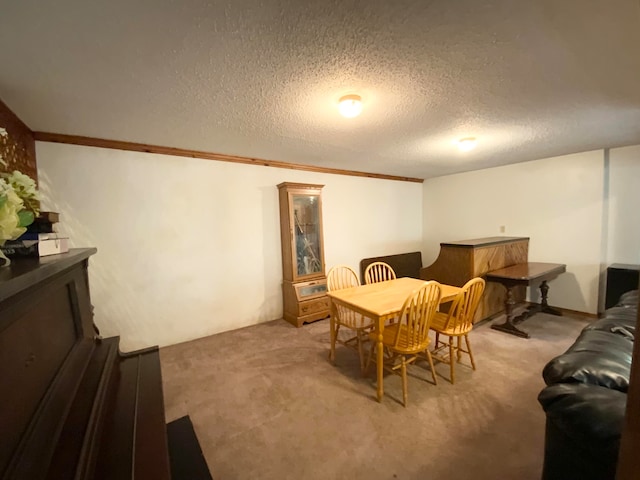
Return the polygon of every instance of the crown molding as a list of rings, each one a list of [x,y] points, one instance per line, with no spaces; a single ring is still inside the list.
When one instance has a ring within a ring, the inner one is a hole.
[[[154,145],[81,136],[41,132],[33,132],[36,141],[70,144],[103,148],[150,153],[228,162],[305,171],[380,179],[419,183],[423,183],[423,179],[417,178],[362,172],[292,163],[280,161],[192,150]]]

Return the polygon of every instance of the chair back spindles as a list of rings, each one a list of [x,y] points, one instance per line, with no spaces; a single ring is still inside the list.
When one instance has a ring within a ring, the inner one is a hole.
[[[454,300],[449,311],[449,315],[444,328],[456,333],[469,331],[472,327],[475,314],[480,302],[485,286],[485,281],[481,278],[473,278],[463,286],[461,291]]]
[[[415,351],[423,350],[429,342],[428,336],[429,332],[430,324],[439,306],[441,295],[441,288],[439,283],[435,281],[431,281],[412,293],[405,302],[401,311],[400,318],[404,328],[397,330],[394,346],[398,349],[401,337],[406,335],[405,344],[401,347],[409,351]]]
[[[372,324],[370,319],[353,310],[338,304],[334,306],[332,314],[333,323],[335,323],[335,331],[331,331],[331,343],[332,341],[331,353],[335,348],[335,343],[338,341],[343,344],[356,347],[360,358],[361,371],[364,373],[365,363],[364,355],[362,350],[363,334],[371,329]],[[359,286],[360,284],[358,277],[355,271],[346,265],[340,265],[331,268],[327,275],[327,290],[330,292]],[[341,325],[356,331],[356,335],[344,341],[338,339],[338,333]]]
[[[462,311],[461,329],[468,329],[472,328],[475,315],[485,288],[485,281],[481,278],[476,278],[469,281],[463,288],[465,295],[464,307]]]
[[[408,392],[407,367],[418,359],[418,355],[424,355],[428,360],[433,379],[433,384],[438,385],[432,357],[428,347],[430,343],[429,330],[439,305],[441,297],[441,285],[436,281],[428,281],[407,296],[400,311],[399,321],[387,326],[382,333],[382,346],[377,342],[380,342],[379,332],[375,331],[368,334],[372,344],[367,364],[370,364],[373,357],[374,347],[378,346],[378,357],[384,369],[401,375],[402,381],[403,405],[407,406]]]
[[[348,288],[356,287],[360,285],[357,275],[353,269],[345,265],[338,265],[330,269],[327,275],[327,288],[329,292]],[[351,328],[362,328],[369,324],[370,321],[354,311],[338,304],[336,308],[339,322]]]
[[[396,278],[396,274],[391,266],[384,262],[376,262],[369,264],[366,269],[364,275],[365,284],[369,284],[376,283],[384,281],[392,280]]]
[[[473,327],[473,321],[485,287],[485,280],[478,277],[470,280],[463,286],[453,302],[447,314],[441,313],[436,314],[431,327],[436,332],[435,345],[432,356],[442,362],[449,364],[450,370],[450,382],[455,384],[455,365],[460,362],[462,353],[469,354],[472,370],[477,369],[468,336]],[[439,336],[448,336],[448,342],[441,340]]]
[[[358,277],[354,270],[345,265],[340,265],[331,268],[327,275],[327,287],[328,291],[334,291],[359,286],[360,284]]]

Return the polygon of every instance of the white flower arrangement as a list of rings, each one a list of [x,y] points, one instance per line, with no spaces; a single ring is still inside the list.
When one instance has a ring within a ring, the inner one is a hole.
[[[16,170],[11,173],[0,173],[0,246],[7,240],[14,240],[26,231],[26,227],[32,223],[39,212],[39,195],[34,179]],[[3,151],[8,143],[8,134],[5,128],[0,128],[0,163],[5,169],[8,165],[3,156]]]

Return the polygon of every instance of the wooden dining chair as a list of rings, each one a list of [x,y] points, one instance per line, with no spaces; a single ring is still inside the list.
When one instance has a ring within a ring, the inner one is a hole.
[[[396,279],[396,274],[391,266],[384,262],[374,262],[367,266],[364,273],[364,278],[365,284],[369,284]]]
[[[355,348],[359,353],[361,371],[364,376],[365,370],[365,359],[363,351],[363,342],[367,340],[366,333],[372,328],[373,324],[370,319],[354,311],[340,305],[336,305],[334,318],[335,326],[335,331],[331,333],[332,351],[334,351],[336,342],[340,343],[348,347]],[[329,292],[358,286],[360,285],[357,275],[354,270],[347,266],[341,265],[330,269],[327,275],[327,287]],[[341,325],[351,330],[355,331],[355,335],[345,340],[339,340],[339,330]]]
[[[455,363],[460,362],[462,353],[469,354],[472,370],[476,369],[474,358],[467,334],[472,330],[474,317],[485,288],[485,281],[481,278],[473,278],[466,283],[453,301],[447,313],[436,312],[430,328],[436,333],[433,357],[442,362],[450,364],[450,380],[453,385],[455,381]],[[449,339],[447,343],[440,340],[440,335],[446,335]],[[466,351],[461,344],[461,338],[466,344]]]
[[[391,266],[384,262],[374,262],[367,266],[364,273],[365,284],[369,284],[381,282],[396,279],[396,275],[395,272]],[[398,318],[392,318],[387,321],[387,324],[395,324]]]
[[[385,349],[384,368],[389,371],[401,375],[402,379],[403,399],[403,404],[406,408],[408,398],[407,377],[406,369],[408,365],[415,362],[419,354],[425,355],[429,362],[434,384],[438,385],[433,362],[428,348],[430,344],[429,331],[431,322],[439,306],[441,294],[441,288],[439,283],[435,281],[429,281],[423,286],[411,293],[403,304],[398,323],[386,327],[383,331],[383,345]],[[369,336],[372,344],[367,363],[368,369],[377,343],[377,332],[371,332]]]

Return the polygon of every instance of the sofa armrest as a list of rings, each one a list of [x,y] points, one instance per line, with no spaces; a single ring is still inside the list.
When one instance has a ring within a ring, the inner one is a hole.
[[[639,290],[636,289],[622,294],[616,306],[631,307],[637,307],[639,300]]]
[[[563,354],[551,360],[545,367],[543,371],[543,377],[547,386],[559,383],[581,383],[600,386],[624,392],[628,391],[633,345],[633,341],[626,336],[608,331],[594,330],[584,330],[573,345]]]
[[[546,413],[545,450],[543,473],[542,480],[610,480],[615,478],[620,439],[625,417],[627,395],[618,391],[598,386],[575,383],[566,383],[549,386],[542,391],[538,398]]]
[[[637,309],[633,308],[619,306],[617,307],[613,307],[607,310],[604,317],[593,322],[583,329],[586,330],[614,331],[612,329],[616,327],[622,327],[634,336],[635,336],[637,317]]]
[[[598,449],[611,447],[613,441],[618,443],[623,425],[625,416],[627,395],[619,391],[599,386],[576,383],[564,383],[547,387],[539,394],[538,399],[544,410],[548,419],[575,441],[587,445],[591,448]]]

